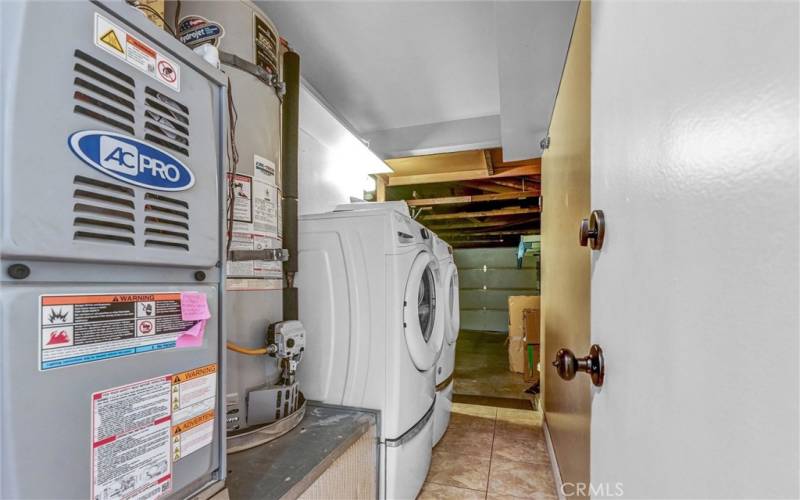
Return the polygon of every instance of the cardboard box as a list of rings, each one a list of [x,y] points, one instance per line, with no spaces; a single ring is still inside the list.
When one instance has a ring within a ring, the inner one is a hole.
[[[540,306],[540,296],[509,296],[508,300],[509,318],[508,346],[509,358],[509,370],[518,373],[526,373],[527,341],[525,338],[525,331],[523,311],[526,309],[532,309],[539,310]]]
[[[523,335],[528,344],[540,344],[540,337],[541,317],[539,309],[532,309],[528,308],[523,310]]]
[[[526,360],[526,367],[525,380],[528,382],[534,383],[540,380],[541,344],[529,344],[527,345]],[[533,362],[531,366],[530,353],[531,349],[533,356]]]

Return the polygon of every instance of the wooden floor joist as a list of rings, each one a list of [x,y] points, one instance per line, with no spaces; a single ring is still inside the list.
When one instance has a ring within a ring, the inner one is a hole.
[[[466,239],[472,237],[503,236],[526,235],[535,235],[540,233],[539,229],[517,229],[515,230],[485,231],[463,232],[454,232],[450,231],[442,232],[438,232],[437,235],[446,240],[457,240]]]
[[[479,222],[471,222],[455,223],[440,225],[432,225],[426,224],[429,228],[438,234],[440,232],[445,230],[479,228],[498,228],[505,227],[508,223],[504,221],[494,220],[495,221]],[[518,224],[522,224],[521,220]]]
[[[405,200],[410,207],[415,207],[439,205],[446,205],[465,204],[477,202],[499,201],[506,200],[525,199],[540,196],[540,190],[530,190],[528,191],[522,191],[503,193],[475,195],[455,196],[435,198],[419,199],[413,199]]]
[[[388,186],[391,187],[433,183],[499,179],[510,177],[537,175],[541,175],[541,161],[537,158],[519,166],[503,167],[495,167],[493,171],[493,175],[488,175],[486,168],[471,170],[405,175],[393,175],[388,178]]]
[[[461,219],[475,217],[498,217],[539,213],[540,211],[539,207],[532,207],[528,208],[507,208],[492,210],[469,212],[460,212],[439,214],[423,215],[419,218],[425,221],[444,220]]]
[[[499,239],[495,239],[473,240],[468,240],[453,242],[450,243],[456,247],[468,246],[469,245],[481,245],[503,243],[504,240],[501,238]]]
[[[507,187],[520,191],[524,190],[522,181],[515,179],[492,179],[488,181],[496,185]]]
[[[425,225],[433,231],[437,233],[448,230],[468,229],[493,228],[498,230],[504,228],[518,226],[524,224],[528,224],[532,221],[527,217],[523,218],[519,218],[515,218],[502,220],[502,219],[491,220],[483,222],[456,222],[433,224],[426,223]]]
[[[460,183],[462,186],[480,190],[485,192],[494,193],[500,193],[517,192],[521,190],[519,189],[503,186],[498,185],[491,181],[465,181]]]

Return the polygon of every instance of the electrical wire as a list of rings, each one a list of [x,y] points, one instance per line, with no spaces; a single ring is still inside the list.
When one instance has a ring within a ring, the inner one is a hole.
[[[175,32],[177,33],[180,31],[179,28],[180,13],[181,13],[182,4],[181,0],[177,0],[176,3],[176,7],[174,15],[174,22],[173,27]]]
[[[260,348],[246,348],[234,343],[228,340],[226,344],[227,349],[241,354],[250,355],[254,356],[265,355],[268,353],[268,349],[266,347]]]
[[[239,155],[236,143],[236,126],[238,119],[238,113],[236,109],[233,97],[232,84],[229,76],[228,78],[227,94],[229,121],[228,127],[229,131],[227,152],[229,167],[228,191],[226,213],[227,238],[226,249],[226,256],[229,256],[232,243],[233,221],[233,214],[235,195],[234,183],[239,161]]]
[[[128,2],[128,3],[139,9],[150,13],[154,15],[162,22],[164,29],[170,33],[174,38],[178,38],[170,23],[168,23],[162,14],[150,6],[145,4],[140,3],[138,0],[132,0]]]

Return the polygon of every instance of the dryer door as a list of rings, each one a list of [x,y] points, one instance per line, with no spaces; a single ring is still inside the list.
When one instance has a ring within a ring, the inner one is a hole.
[[[425,371],[431,369],[438,359],[443,340],[443,308],[444,304],[440,304],[437,293],[439,289],[438,276],[438,261],[428,252],[421,252],[416,257],[412,265],[405,291],[403,316],[405,337],[413,363],[419,371]]]
[[[458,273],[455,264],[451,261],[446,264],[446,271],[444,277],[444,282],[442,288],[446,294],[443,298],[447,304],[445,313],[447,318],[445,332],[446,341],[450,344],[456,342],[459,333],[460,325],[460,310]]]

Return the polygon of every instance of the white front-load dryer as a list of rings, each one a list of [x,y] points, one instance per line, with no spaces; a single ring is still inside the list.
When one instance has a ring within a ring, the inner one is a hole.
[[[432,445],[436,445],[444,435],[449,424],[452,407],[456,346],[460,325],[460,311],[458,273],[453,256],[452,247],[435,235],[432,243],[434,254],[439,262],[440,278],[440,286],[444,319],[444,341],[442,345],[442,352],[437,363],[435,376],[436,400],[434,410],[434,427]]]
[[[306,398],[335,404],[380,410],[381,495],[386,498],[415,498],[422,486],[430,464],[435,394],[435,370],[444,336],[444,311],[440,306],[439,263],[432,252],[431,233],[393,206],[375,203],[375,209],[369,207],[301,217],[299,228],[299,271],[296,276],[300,318],[307,330],[304,359],[298,370],[298,380]]]

